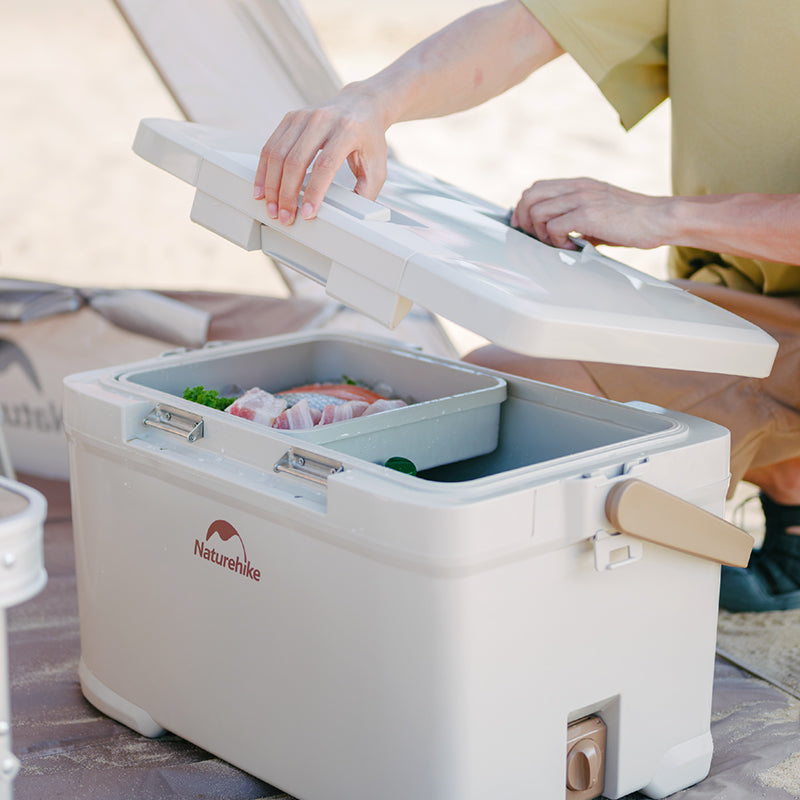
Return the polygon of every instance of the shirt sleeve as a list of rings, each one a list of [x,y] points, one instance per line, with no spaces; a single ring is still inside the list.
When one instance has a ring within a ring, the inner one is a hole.
[[[578,63],[597,85],[618,113],[623,126],[628,130],[668,97],[668,0],[521,0],[554,38]]]

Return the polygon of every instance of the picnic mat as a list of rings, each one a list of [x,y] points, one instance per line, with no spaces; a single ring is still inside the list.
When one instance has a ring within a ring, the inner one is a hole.
[[[754,613],[733,613],[720,611],[717,646],[719,654],[800,699],[800,610]]]
[[[754,613],[733,613],[722,610],[719,615],[717,645],[717,650],[720,655],[800,699],[800,610]],[[730,521],[753,535],[758,548],[763,540],[764,520],[756,487],[741,484],[731,505]]]

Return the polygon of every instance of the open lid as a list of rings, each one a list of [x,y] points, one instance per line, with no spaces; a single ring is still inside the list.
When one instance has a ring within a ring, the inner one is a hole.
[[[778,343],[754,325],[684,291],[605,256],[588,244],[579,252],[552,248],[507,225],[508,211],[391,161],[387,181],[376,203],[356,195],[348,188],[349,172],[339,171],[343,182],[332,185],[315,221],[298,220],[288,228],[267,217],[264,202],[252,199],[252,187],[261,144],[260,138],[191,123],[152,119],[141,122],[134,145],[135,153],[197,188],[190,218],[246,249],[260,250],[323,284],[332,297],[392,328],[416,303],[507,348],[528,355],[735,374],[762,377],[769,374]]]

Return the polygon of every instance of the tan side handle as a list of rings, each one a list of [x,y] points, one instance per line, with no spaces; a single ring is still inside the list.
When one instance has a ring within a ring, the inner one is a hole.
[[[606,516],[615,530],[658,544],[730,566],[745,567],[749,560],[754,541],[750,535],[723,519],[663,490],[637,479],[631,479],[615,484],[609,492],[606,502]]]

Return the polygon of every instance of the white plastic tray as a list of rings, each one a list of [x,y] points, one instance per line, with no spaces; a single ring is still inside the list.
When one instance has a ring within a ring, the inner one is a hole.
[[[497,446],[500,405],[506,398],[506,382],[502,378],[472,369],[468,365],[429,357],[394,344],[369,343],[363,338],[339,334],[315,333],[283,336],[210,348],[174,358],[158,359],[119,374],[121,384],[148,389],[153,399],[205,416],[223,414],[231,424],[247,426],[255,434],[264,426],[181,399],[185,388],[198,385],[219,390],[232,385],[245,390],[257,386],[273,393],[299,385],[317,382],[340,382],[343,376],[373,384],[383,381],[391,385],[396,396],[411,401],[411,405],[365,417],[303,430],[282,432],[302,442],[313,442],[381,465],[394,456],[408,458],[420,470],[488,453]]]

